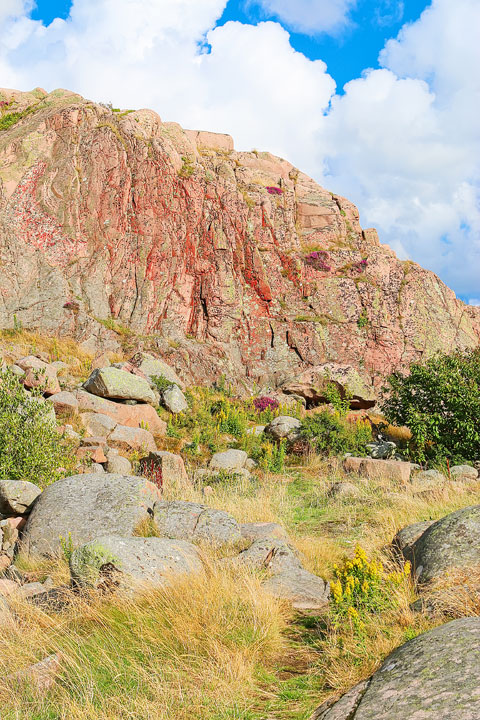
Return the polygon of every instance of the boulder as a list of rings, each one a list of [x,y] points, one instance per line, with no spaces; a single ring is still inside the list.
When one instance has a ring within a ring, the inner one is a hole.
[[[247,540],[253,542],[257,540],[272,539],[279,539],[288,541],[288,535],[285,529],[279,524],[272,522],[254,522],[252,523],[245,523],[240,525],[240,529],[242,537]]]
[[[361,495],[360,489],[352,483],[348,482],[334,482],[330,487],[328,491],[328,496],[333,498],[340,497],[357,497]]]
[[[191,541],[205,541],[217,545],[238,542],[242,537],[239,525],[233,517],[226,512],[209,508],[204,505],[182,501],[160,501],[155,504],[154,511],[154,519],[160,534],[165,537]]]
[[[151,381],[151,377],[158,377],[162,376],[168,381],[184,390],[184,384],[172,368],[161,359],[147,353],[139,352],[130,361]]]
[[[60,537],[68,538],[70,533],[74,546],[86,543],[102,535],[109,534],[117,534],[123,536],[131,536],[141,522],[149,518],[155,503],[160,497],[159,491],[154,485],[143,478],[111,474],[84,474],[64,478],[47,487],[38,499],[30,516],[24,531],[23,542],[27,551],[33,554],[49,555],[58,551],[60,547]]]
[[[248,458],[246,451],[235,449],[230,449],[230,450],[215,453],[211,459],[209,465],[210,470],[218,471],[223,470],[227,472],[232,472],[243,469]]]
[[[270,537],[256,540],[255,540],[250,547],[239,554],[238,559],[252,568],[258,570],[269,570],[276,574],[280,572],[302,567],[301,559],[297,550],[285,540]]]
[[[158,414],[152,406],[147,404],[139,404],[131,406],[105,399],[94,395],[83,390],[78,390],[76,394],[80,410],[103,414],[109,416],[118,424],[130,427],[138,427],[148,430],[154,434],[165,436],[167,426],[165,422],[159,418]]]
[[[450,470],[450,475],[452,480],[465,482],[476,481],[478,478],[478,471],[474,467],[467,465],[459,465],[457,466],[452,466]]]
[[[118,424],[108,438],[110,446],[126,451],[134,450],[143,452],[156,450],[156,444],[152,433],[146,430],[139,428],[135,428],[119,425]]]
[[[181,491],[190,488],[192,484],[190,481],[186,471],[182,456],[166,451],[155,451],[140,460],[140,470],[142,474],[150,479],[159,487],[164,491],[167,489]]]
[[[82,413],[80,416],[80,420],[88,436],[107,437],[114,430],[118,423],[108,415],[100,413]]]
[[[337,701],[327,701],[313,715],[311,720],[473,720],[480,717],[480,689],[478,683],[478,670],[480,639],[480,617],[468,617],[452,621],[420,635],[394,650],[369,680],[361,682]]]
[[[202,572],[202,565],[197,550],[192,544],[184,541],[153,537],[148,538],[138,537],[101,536],[93,541],[79,547],[73,552],[70,563],[72,578],[75,584],[82,587],[91,587],[99,589],[109,589],[118,588],[130,591],[167,586],[175,577]]]
[[[447,570],[458,569],[480,565],[480,504],[459,510],[448,515],[434,523],[418,538],[411,548],[411,553],[417,579],[423,583],[443,575]]]
[[[27,481],[2,480],[0,483],[0,514],[6,516],[27,514],[30,511],[35,501],[42,492],[40,488],[34,484]]]
[[[133,471],[131,462],[126,458],[117,454],[114,456],[110,451],[107,455],[107,464],[106,469],[108,473],[111,473],[125,475],[131,475]]]
[[[353,472],[371,480],[388,480],[401,485],[405,485],[410,481],[411,473],[411,463],[394,460],[380,460],[369,458],[359,458],[347,457],[342,464],[346,472]]]
[[[406,560],[412,560],[412,556],[411,549],[414,544],[433,523],[435,521],[421,521],[405,527],[396,534],[392,542],[393,547],[400,552],[404,556]]]
[[[445,476],[439,471],[434,469],[429,469],[431,470],[421,471],[414,474],[411,480],[413,485],[417,486],[421,488],[429,488],[438,487],[444,484],[446,480]]]
[[[279,441],[286,438],[288,442],[293,442],[298,439],[300,435],[301,421],[296,418],[288,416],[278,416],[265,427],[264,433],[276,441]]]
[[[56,414],[71,414],[73,415],[78,413],[78,401],[73,393],[66,391],[62,391],[53,395],[48,398],[48,402],[52,403]]]
[[[44,394],[49,395],[59,393],[61,389],[58,381],[56,368],[40,359],[34,356],[27,356],[17,362],[17,366],[21,368],[25,373],[22,379],[23,384],[28,388],[44,386]]]
[[[309,572],[302,568],[290,568],[274,575],[262,583],[263,588],[275,597],[290,602],[295,609],[306,611],[318,611],[324,609],[328,606],[330,591],[329,584],[319,577]]]
[[[101,464],[106,462],[107,460],[103,447],[100,445],[90,445],[92,446],[78,448],[75,453],[76,456],[79,461],[83,461],[87,460],[95,464]]]
[[[108,367],[94,370],[90,376],[84,384],[85,390],[90,393],[107,399],[134,400],[147,403],[155,403],[155,396],[147,381],[138,376],[113,367]]]
[[[369,453],[371,458],[376,459],[389,459],[394,457],[396,450],[396,445],[394,442],[381,440],[379,441],[373,442],[366,445],[366,448]]]
[[[188,403],[181,389],[177,385],[173,385],[162,392],[162,403],[166,409],[175,414],[188,410]]]
[[[333,363],[327,363],[322,365],[316,366],[302,372],[294,378],[285,382],[282,388],[285,393],[298,395],[306,399],[307,405],[316,405],[329,402],[329,396],[326,390],[329,383],[334,383],[342,395],[347,390],[353,396],[350,403],[351,409],[365,409],[373,407],[376,403],[376,394],[370,378],[366,372],[349,365],[340,365]]]

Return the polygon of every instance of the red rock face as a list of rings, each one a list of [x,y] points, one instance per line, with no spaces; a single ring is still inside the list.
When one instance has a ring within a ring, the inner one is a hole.
[[[400,262],[388,247],[379,243],[375,230],[361,230],[357,209],[345,199],[329,193],[285,161],[266,153],[235,153],[230,137],[184,130],[174,123],[163,123],[152,110],[116,113],[67,92],[25,94],[2,91],[2,99],[14,100],[14,110],[29,108],[24,118],[0,134],[0,328],[12,327],[15,316],[26,327],[72,335],[100,348],[119,337],[104,326],[127,327],[142,336],[156,336],[157,350],[189,381],[207,382],[224,374],[241,385],[278,385],[325,365],[355,368],[365,384],[377,386],[386,373],[441,350],[476,346],[480,336],[480,312],[459,302],[435,275],[410,262]]]

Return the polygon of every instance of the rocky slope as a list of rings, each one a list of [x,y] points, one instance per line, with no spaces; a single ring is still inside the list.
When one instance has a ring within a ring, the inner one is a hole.
[[[26,327],[72,335],[97,349],[114,349],[125,327],[144,338],[141,342],[163,355],[186,380],[207,382],[223,374],[243,385],[274,385],[301,392],[315,402],[315,384],[323,369],[354,386],[356,396],[369,403],[386,373],[440,350],[477,346],[480,336],[480,310],[465,305],[432,273],[411,262],[400,262],[388,246],[380,244],[375,229],[361,230],[357,208],[348,201],[325,190],[286,161],[263,152],[235,152],[230,136],[186,130],[148,110],[118,112],[61,89],[48,94],[38,89],[29,94],[3,89],[0,98],[0,328],[11,328],[16,321]]]

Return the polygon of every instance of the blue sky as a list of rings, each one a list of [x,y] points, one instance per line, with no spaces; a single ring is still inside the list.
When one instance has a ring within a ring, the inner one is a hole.
[[[32,11],[32,0],[0,0],[0,85],[26,90],[39,86],[49,91],[61,86],[96,101],[113,103],[116,108],[148,107],[158,112],[163,120],[175,120],[185,127],[231,133],[239,150],[263,149],[284,157],[332,191],[349,198],[358,206],[363,227],[377,227],[380,238],[403,259],[410,258],[438,274],[459,296],[473,304],[480,304],[480,125],[477,118],[480,105],[480,42],[480,0],[223,0],[74,0],[39,0]]]

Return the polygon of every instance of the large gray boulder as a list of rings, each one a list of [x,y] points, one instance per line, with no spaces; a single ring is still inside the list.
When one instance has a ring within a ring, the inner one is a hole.
[[[289,442],[293,442],[298,439],[300,435],[301,421],[294,417],[286,416],[278,416],[265,427],[264,433],[273,439],[279,441],[286,438]]]
[[[377,672],[368,680],[360,683],[336,702],[325,702],[314,714],[310,720],[477,720],[480,716],[480,686],[478,680],[478,668],[480,660],[480,617],[468,617],[450,622],[414,638],[391,653]]]
[[[209,508],[204,505],[182,501],[160,501],[155,504],[154,511],[154,519],[160,534],[165,537],[190,541],[205,541],[215,545],[238,542],[242,537],[239,525],[235,519],[226,512]]]
[[[68,538],[70,532],[74,547],[86,543],[102,535],[132,536],[139,524],[150,517],[155,503],[160,497],[160,492],[154,485],[143,478],[105,473],[106,474],[85,474],[67,477],[56,482],[46,488],[38,499],[29,517],[23,536],[23,542],[27,551],[33,554],[49,555],[58,551],[60,547],[60,537]]]
[[[148,538],[134,537],[102,536],[78,548],[73,552],[70,562],[72,579],[76,585],[83,587],[91,587],[99,589],[111,589],[118,588],[132,591],[168,585],[176,577],[202,571],[202,565],[197,550],[192,544],[183,541],[152,537]]]
[[[433,521],[419,521],[421,522],[414,523],[401,529],[395,536],[392,542],[394,548],[402,553],[407,560],[412,560],[412,548],[416,542],[433,523]]]
[[[416,541],[411,548],[411,555],[417,579],[423,583],[443,575],[447,570],[480,565],[480,505],[464,508],[452,513],[432,524]]]
[[[173,369],[165,362],[161,359],[147,353],[139,352],[130,361],[148,378],[150,382],[153,377],[163,377],[169,382],[176,385],[182,389],[185,388],[181,380]]]
[[[88,392],[103,398],[125,400],[134,400],[154,404],[156,399],[155,395],[145,379],[122,370],[112,367],[107,367],[94,370],[83,386]]]
[[[28,513],[31,509],[34,503],[42,491],[39,487],[32,483],[25,481],[4,480],[0,482],[0,515],[9,516],[19,515]]]

